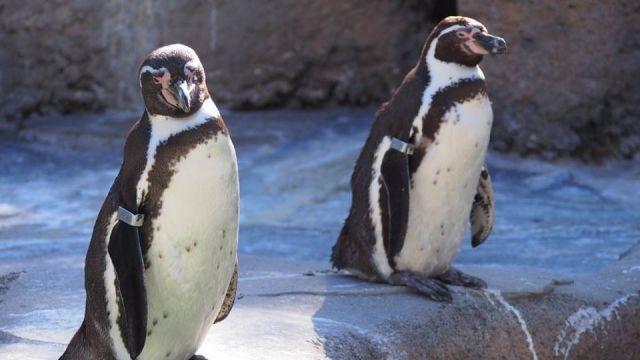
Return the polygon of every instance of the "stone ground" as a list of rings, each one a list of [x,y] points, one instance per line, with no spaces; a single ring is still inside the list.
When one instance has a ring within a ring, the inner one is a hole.
[[[238,113],[224,111],[238,150],[242,191],[239,298],[229,318],[213,327],[199,353],[209,358],[252,359],[447,358],[639,358],[640,348],[640,243],[640,198],[639,170],[636,164],[614,163],[592,168],[571,162],[551,163],[493,154],[489,158],[497,192],[498,216],[493,236],[478,250],[465,245],[457,262],[462,269],[487,279],[490,289],[483,292],[455,288],[453,304],[438,304],[398,287],[362,282],[329,269],[328,254],[348,205],[348,176],[371,119],[371,110],[338,109],[323,111],[277,111]],[[84,255],[96,212],[118,167],[120,142],[134,115],[112,114],[34,120],[18,137],[6,136],[0,140],[0,167],[6,169],[0,176],[0,359],[52,359],[58,357],[82,319],[84,302],[83,275]]]
[[[508,272],[480,267],[463,267],[467,271],[483,277],[489,282],[489,290],[483,292],[454,288],[454,301],[450,304],[435,303],[399,287],[366,283],[329,270],[325,263],[295,262],[245,255],[240,257],[241,269],[238,299],[230,316],[212,328],[199,353],[211,359],[333,359],[508,358],[512,359],[587,358],[637,359],[640,354],[640,260],[640,246],[632,254],[596,273],[569,278],[539,269],[512,269]],[[84,300],[83,277],[83,256],[65,256],[31,263],[3,264],[0,271],[7,274],[0,281],[1,287],[9,289],[2,296],[0,319],[0,359],[56,359],[82,320]]]

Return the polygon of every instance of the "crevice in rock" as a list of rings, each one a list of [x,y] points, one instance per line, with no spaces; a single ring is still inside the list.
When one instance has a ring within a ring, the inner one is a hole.
[[[487,297],[487,298],[492,305],[495,305],[494,301],[492,300],[490,296],[493,296],[503,308],[514,315],[520,327],[525,335],[528,347],[532,355],[533,360],[538,360],[538,357],[531,334],[526,323],[519,310],[512,305],[504,299],[499,290],[488,289],[484,291]]]
[[[18,279],[21,273],[22,272],[9,272],[9,273],[1,275],[0,276],[0,295],[3,295],[9,288],[9,284],[14,281]],[[2,302],[1,299],[0,302]]]
[[[408,292],[407,287],[391,287],[393,288],[373,289],[360,289],[352,291],[311,291],[292,291],[269,293],[265,293],[247,294],[247,296],[264,297],[297,296],[295,295],[308,296],[322,296],[326,297],[333,296],[374,296],[391,295]]]
[[[431,12],[430,19],[432,22],[437,23],[443,19],[449,16],[454,16],[458,14],[457,9],[457,0],[439,0],[434,2],[433,8]]]

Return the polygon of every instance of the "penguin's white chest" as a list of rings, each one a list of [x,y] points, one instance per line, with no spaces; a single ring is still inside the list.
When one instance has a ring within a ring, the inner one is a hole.
[[[238,228],[238,183],[236,158],[232,143],[226,135],[220,134],[198,145],[176,163],[167,187],[160,198],[162,206],[159,216],[152,220],[152,242],[146,256],[148,267],[146,271],[147,281],[148,315],[146,344],[138,359],[186,359],[193,355],[203,340],[221,308],[235,266]]]
[[[445,115],[433,143],[427,145],[426,153],[413,176],[410,194],[409,220],[403,248],[395,258],[398,270],[408,270],[431,275],[437,275],[447,270],[458,253],[461,241],[468,225],[470,211],[488,145],[493,115],[490,103],[486,95],[480,94],[471,100],[454,105]]]

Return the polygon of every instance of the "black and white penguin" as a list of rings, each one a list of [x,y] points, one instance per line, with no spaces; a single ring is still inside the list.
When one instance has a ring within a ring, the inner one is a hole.
[[[485,55],[506,52],[506,44],[503,39],[490,35],[482,24],[467,17],[447,17],[438,24],[427,38],[417,65],[408,73],[390,100],[379,109],[367,140],[357,161],[351,180],[352,206],[332,253],[333,265],[366,279],[408,286],[436,300],[452,300],[446,284],[459,285],[480,288],[486,286],[482,280],[462,273],[451,266],[459,251],[460,243],[470,221],[472,225],[472,243],[474,247],[482,243],[491,232],[494,210],[491,181],[487,170],[483,168],[493,117],[483,73],[478,65]]]
[[[139,69],[139,80],[146,109],[142,117],[131,129],[126,140],[122,166],[100,210],[86,257],[85,270],[86,305],[84,321],[60,359],[191,359],[202,343],[211,325],[227,316],[234,302],[237,282],[237,248],[239,201],[239,188],[236,155],[228,130],[207,89],[204,69],[196,53],[187,46],[176,44],[159,48],[148,55]]]

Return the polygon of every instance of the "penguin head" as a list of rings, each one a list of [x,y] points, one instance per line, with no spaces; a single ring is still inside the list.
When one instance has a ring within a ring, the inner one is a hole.
[[[501,54],[507,51],[507,46],[505,40],[497,36],[489,34],[485,26],[476,20],[467,17],[455,16],[451,16],[444,19],[436,26],[427,40],[427,44],[436,41],[435,48],[434,57],[439,60],[450,63],[456,63],[461,65],[473,67],[481,62],[484,55],[491,54]]]
[[[189,47],[181,44],[174,44],[159,48],[151,52],[145,59],[139,69],[139,80],[142,94],[146,109],[150,114],[174,117],[184,117],[195,113],[209,96],[205,78],[205,71],[195,51]]]

